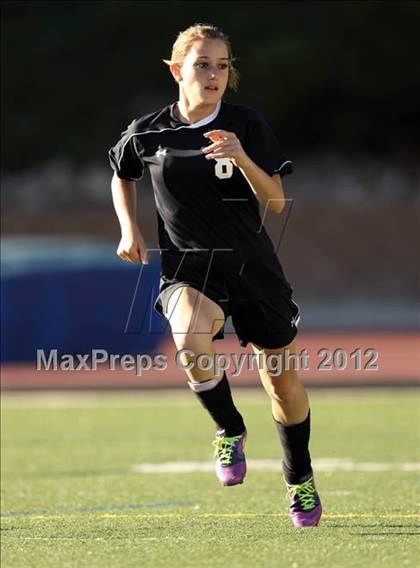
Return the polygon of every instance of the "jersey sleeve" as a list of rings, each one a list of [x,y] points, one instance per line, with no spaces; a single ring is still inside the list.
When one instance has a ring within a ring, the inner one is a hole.
[[[121,135],[120,139],[115,146],[111,147],[108,153],[109,160],[111,167],[115,172],[117,176],[121,179],[132,181],[138,181],[143,177],[144,169],[144,164],[141,158],[143,150],[134,127],[135,121],[133,121]]]
[[[279,174],[282,177],[293,172],[291,160],[287,159],[281,150],[277,139],[269,125],[259,113],[255,112],[251,115],[247,130],[246,141],[244,149],[250,158],[262,169],[269,175]]]

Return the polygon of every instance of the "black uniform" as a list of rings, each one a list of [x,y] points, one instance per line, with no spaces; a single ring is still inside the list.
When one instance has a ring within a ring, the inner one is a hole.
[[[191,125],[180,122],[173,113],[175,103],[133,121],[109,153],[110,164],[120,179],[139,181],[147,165],[151,175],[157,209],[161,267],[160,292],[153,308],[161,314],[165,313],[168,299],[176,287],[187,284],[197,289],[220,305],[227,318],[230,314],[241,345],[245,346],[250,341],[267,348],[281,347],[290,343],[297,333],[296,324],[299,318],[299,309],[292,299],[292,289],[285,276],[270,239],[261,223],[258,200],[243,175],[228,159],[207,160],[201,149],[211,143],[202,134],[211,130],[221,129],[235,133],[248,156],[270,176],[279,173],[281,177],[292,172],[292,163],[283,157],[276,138],[268,125],[257,111],[244,106],[221,101],[212,115]],[[213,339],[223,339],[224,333],[223,327]]]

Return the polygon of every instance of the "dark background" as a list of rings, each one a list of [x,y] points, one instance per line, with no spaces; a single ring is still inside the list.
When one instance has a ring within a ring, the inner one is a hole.
[[[3,2],[3,143],[3,167],[10,172],[36,165],[53,157],[70,158],[80,164],[103,159],[106,146],[127,121],[177,97],[176,87],[161,59],[169,56],[176,33],[194,22],[210,22],[222,27],[231,38],[242,78],[239,93],[228,97],[259,108],[267,116],[291,153],[330,149],[352,155],[370,154],[407,163],[419,155],[419,110],[420,76],[418,61],[420,50],[420,2],[184,2],[73,1],[27,2]]]

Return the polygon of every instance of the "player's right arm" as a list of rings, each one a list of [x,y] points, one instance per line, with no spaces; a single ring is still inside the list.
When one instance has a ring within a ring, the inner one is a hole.
[[[124,260],[128,262],[137,263],[141,262],[147,264],[148,260],[147,250],[144,239],[137,224],[136,217],[137,200],[136,197],[136,182],[134,181],[121,179],[114,173],[111,184],[112,192],[113,205],[119,221],[121,230],[121,239],[117,251],[117,255]]]

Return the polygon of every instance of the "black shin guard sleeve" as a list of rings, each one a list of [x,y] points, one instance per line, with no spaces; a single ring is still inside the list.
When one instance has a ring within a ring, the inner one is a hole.
[[[310,410],[306,419],[301,423],[294,425],[284,425],[274,420],[283,450],[283,472],[286,482],[290,484],[297,484],[302,482],[312,474],[311,461],[309,450],[310,426]]]
[[[203,406],[210,414],[219,429],[223,429],[228,437],[240,435],[245,431],[245,425],[242,417],[236,408],[233,401],[229,383],[224,372],[222,380],[213,388],[209,390],[195,393]]]

